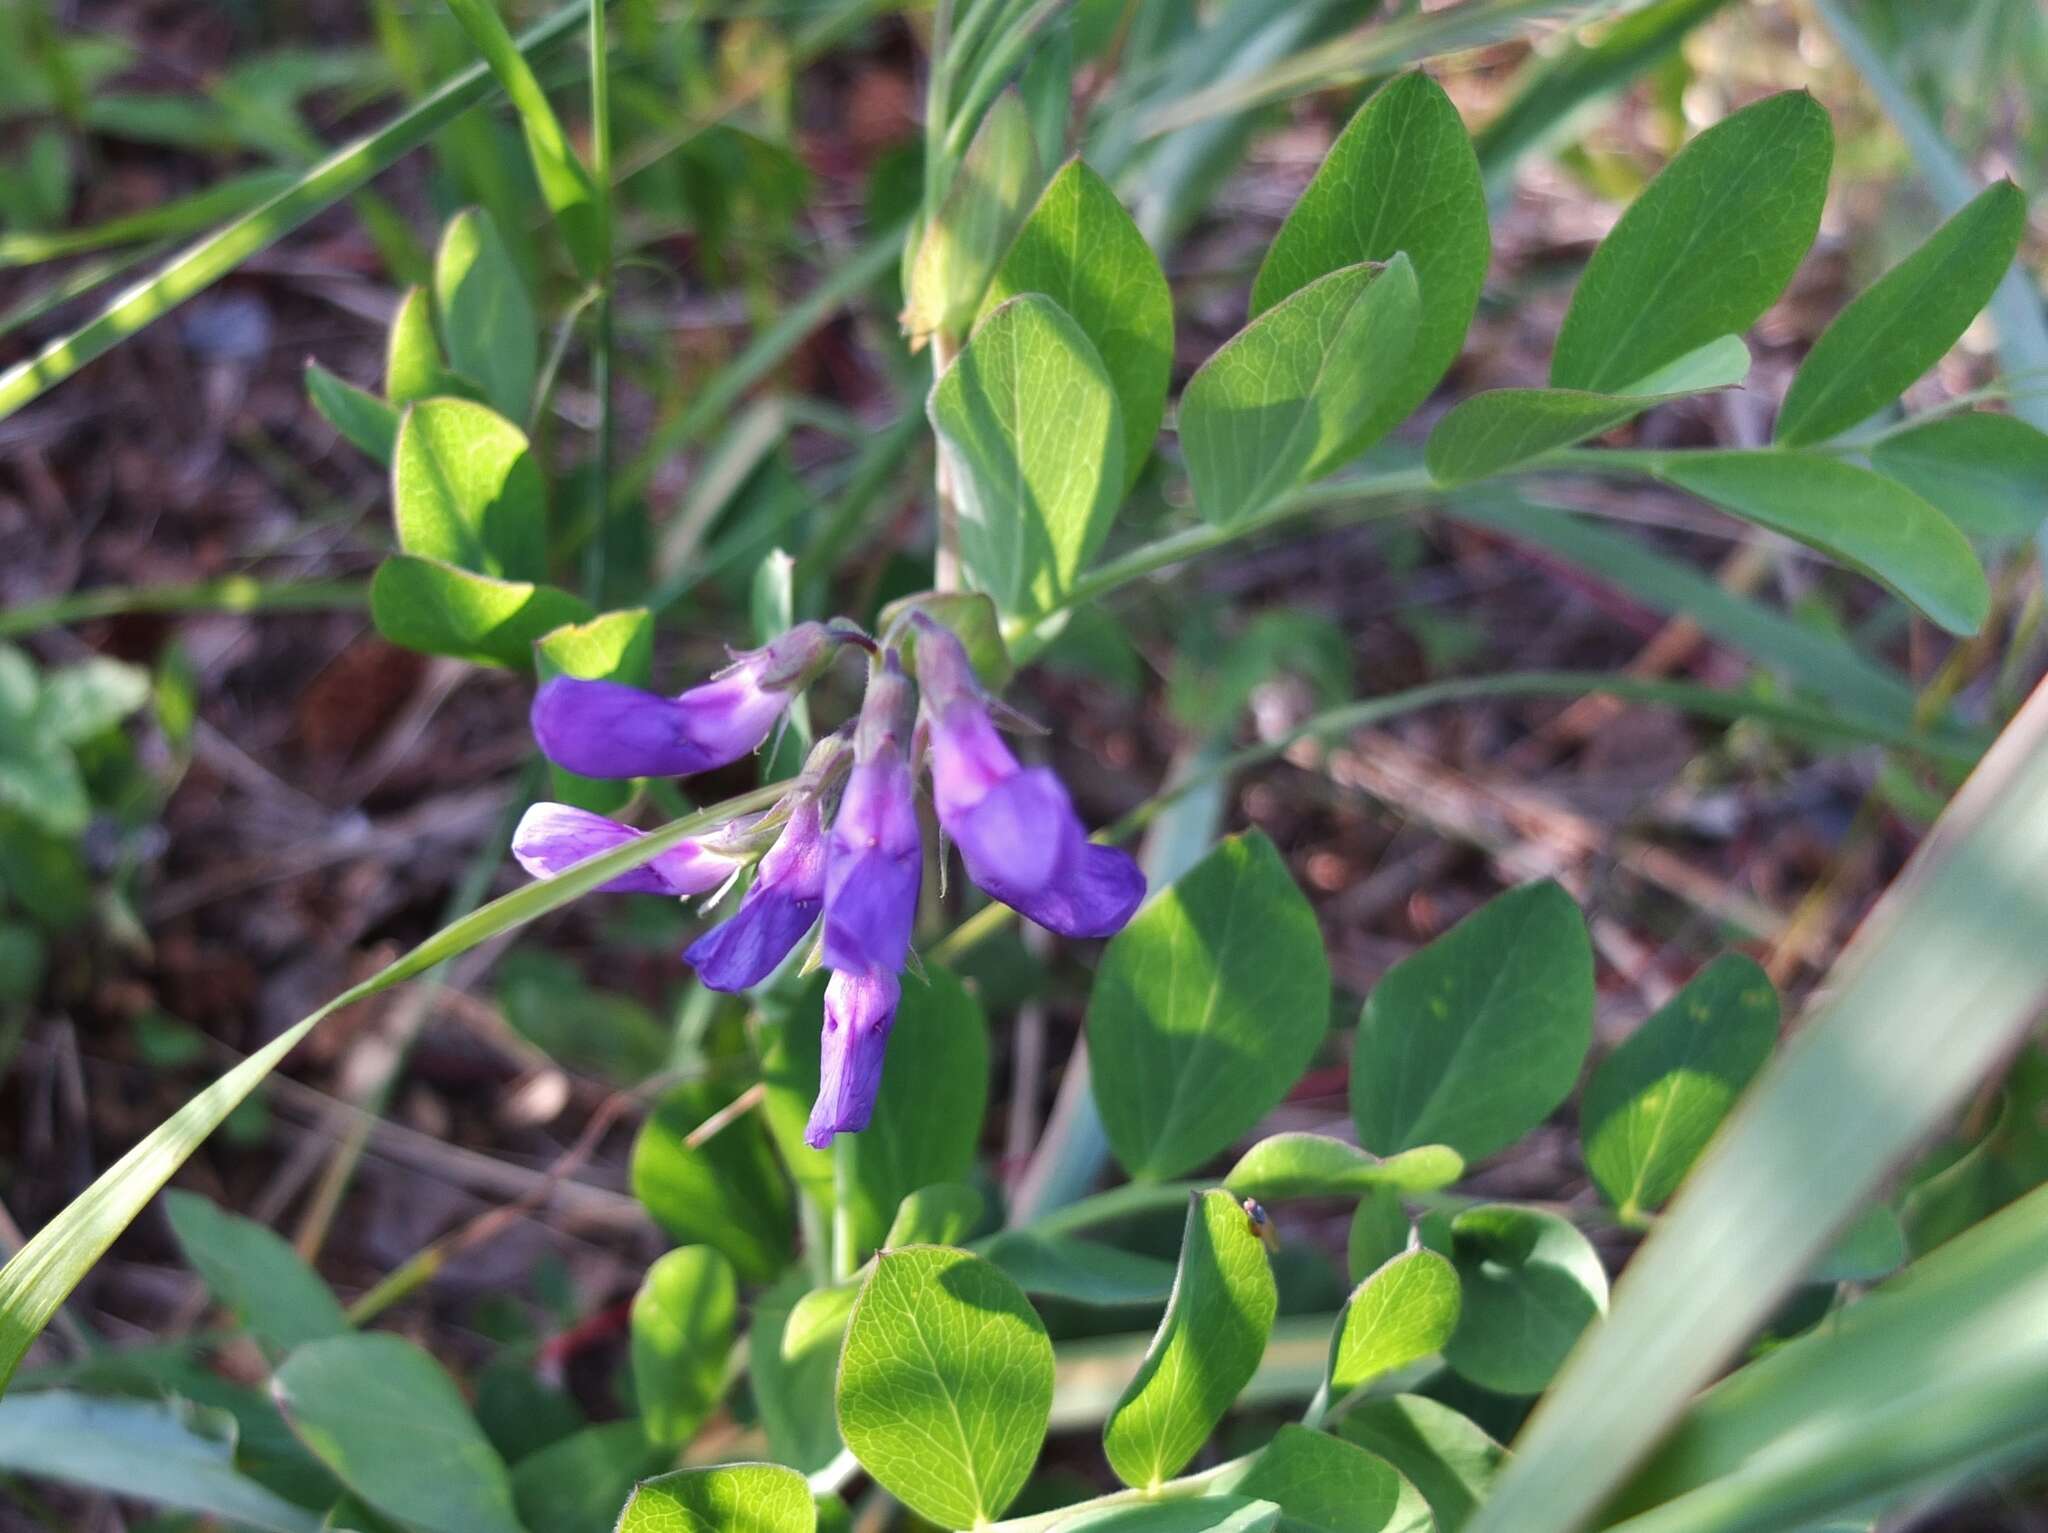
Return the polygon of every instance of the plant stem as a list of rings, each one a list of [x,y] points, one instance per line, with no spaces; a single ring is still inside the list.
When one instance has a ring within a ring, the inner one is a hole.
[[[958,508],[945,453],[935,454],[935,546],[932,589],[941,592],[953,592],[962,589],[962,573],[960,556]],[[934,385],[944,374],[957,351],[953,341],[942,333],[933,333],[930,344]]]
[[[854,1176],[852,1163],[853,1135],[841,1132],[833,1140],[834,1201],[832,1224],[832,1277],[836,1283],[852,1278],[857,1266],[857,1256],[852,1207]]]

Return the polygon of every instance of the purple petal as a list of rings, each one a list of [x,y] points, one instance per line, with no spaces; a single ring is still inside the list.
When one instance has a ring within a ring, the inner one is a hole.
[[[1070,938],[1094,938],[1112,936],[1128,922],[1146,895],[1145,877],[1134,859],[1119,849],[1084,842],[1049,884],[1014,900],[989,890],[1038,925]]]
[[[1044,887],[1085,836],[1065,788],[1048,768],[1018,771],[983,794],[972,808],[941,820],[959,846],[971,877],[983,888],[1014,904],[1013,895],[1026,895]]]
[[[552,876],[590,857],[640,838],[645,833],[593,813],[559,803],[543,802],[530,805],[515,830],[510,848],[523,869],[538,878]],[[740,864],[693,841],[685,841],[657,855],[648,862],[599,886],[597,892],[642,892],[680,896],[708,892],[723,883]]]
[[[922,874],[921,858],[914,849],[908,856],[892,855],[876,848],[843,856],[836,844],[828,866],[824,904],[823,959],[829,967],[857,972],[867,970],[896,972],[906,960]]]
[[[962,697],[945,706],[933,719],[930,736],[934,797],[941,822],[954,835],[953,819],[975,807],[989,791],[1020,773],[1019,763],[995,728],[986,706],[974,697]]]
[[[759,747],[789,701],[788,692],[759,688],[751,671],[740,669],[671,698],[618,683],[559,677],[544,683],[536,695],[530,716],[533,733],[543,753],[558,766],[584,776],[609,779],[688,775],[728,763]]]
[[[709,989],[738,993],[765,982],[815,923],[822,906],[821,898],[799,898],[765,881],[756,881],[733,916],[701,935],[682,955]]]
[[[900,998],[900,984],[892,970],[858,974],[835,971],[825,990],[819,1090],[805,1132],[805,1143],[818,1150],[827,1147],[838,1132],[857,1132],[869,1124],[881,1082],[886,1043]]]

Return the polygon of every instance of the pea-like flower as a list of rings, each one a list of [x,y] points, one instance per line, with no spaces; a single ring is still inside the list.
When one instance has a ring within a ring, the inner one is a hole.
[[[704,933],[683,954],[707,987],[728,992],[748,990],[766,980],[815,924],[824,902],[826,853],[820,798],[834,766],[843,759],[844,741],[830,735],[814,747],[801,781],[786,801],[788,817],[777,840],[761,859],[752,885],[731,917]]]
[[[514,832],[510,848],[521,867],[538,879],[554,875],[586,859],[641,837],[645,833],[599,815],[560,803],[537,802],[526,810]],[[701,840],[684,840],[632,870],[599,886],[596,892],[655,893],[681,897],[702,894],[717,888],[745,864],[727,851]]]
[[[958,639],[940,624],[921,621],[916,659],[930,735],[934,795],[940,824],[960,849],[968,874],[987,893],[1049,930],[1073,938],[1107,937],[1125,926],[1145,894],[1145,878],[1134,860],[1122,851],[1090,843],[1065,787],[1049,768],[1023,768],[995,728],[990,704]]]
[[[837,1133],[862,1131],[869,1123],[880,1087],[887,1040],[901,996],[900,982],[894,971],[837,972],[833,974],[825,989],[819,1089],[805,1131],[805,1142],[816,1150],[826,1148]]]
[[[824,902],[823,961],[835,971],[894,974],[906,962],[922,872],[922,844],[908,750],[913,718],[913,690],[892,651],[871,679],[855,734],[854,762],[831,830],[827,853]]]
[[[705,682],[673,698],[618,683],[557,677],[540,686],[531,709],[531,727],[542,751],[555,765],[586,777],[609,779],[689,775],[729,763],[760,747],[795,696],[821,671],[846,633],[822,623],[806,621],[759,649],[733,654],[732,663]]]

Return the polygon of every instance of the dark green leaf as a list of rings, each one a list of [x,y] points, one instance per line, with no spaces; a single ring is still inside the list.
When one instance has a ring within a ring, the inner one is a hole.
[[[612,1533],[638,1479],[673,1459],[671,1454],[651,1444],[639,1421],[627,1420],[583,1428],[523,1459],[510,1471],[516,1507],[526,1529],[554,1533]]]
[[[507,1469],[479,1428],[453,1381],[430,1356],[409,1342],[388,1334],[351,1334],[311,1343],[294,1351],[275,1374],[272,1387],[292,1429],[349,1489],[383,1514],[427,1533],[520,1533]]]
[[[1449,1260],[1435,1251],[1418,1248],[1393,1257],[1358,1284],[1346,1304],[1331,1345],[1330,1379],[1333,1396],[1339,1400],[1364,1384],[1441,1352],[1459,1323],[1461,1304],[1459,1276]]]
[[[1456,359],[1480,294],[1490,255],[1485,196],[1475,153],[1455,107],[1434,80],[1419,71],[1398,77],[1373,95],[1340,136],[1273,242],[1254,283],[1251,310],[1256,316],[1330,272],[1364,261],[1388,261],[1405,252],[1420,288],[1420,319],[1406,359],[1387,354],[1375,363],[1395,372],[1336,458],[1353,458],[1421,404]]]
[[[1071,1236],[1038,1233],[1027,1229],[1006,1231],[988,1244],[985,1254],[1031,1294],[1105,1307],[1164,1303],[1170,1292],[1175,1274],[1172,1263]]]
[[[1608,1283],[1598,1255],[1582,1233],[1566,1219],[1533,1209],[1506,1205],[1486,1205],[1465,1210],[1449,1221],[1450,1254],[1462,1286],[1462,1315],[1443,1351],[1445,1359],[1457,1373],[1486,1389],[1509,1395],[1533,1395],[1548,1385],[1583,1330],[1607,1308]]]
[[[1693,139],[1631,205],[1593,254],[1570,304],[1554,353],[1550,381],[1556,388],[1614,391],[1722,335],[1742,333],[1783,291],[1817,233],[1833,155],[1832,131],[1825,111],[1804,92],[1784,92],[1738,111]]]
[[[792,1256],[794,1215],[789,1187],[757,1115],[747,1112],[695,1148],[686,1143],[687,1137],[731,1101],[736,1092],[715,1082],[688,1082],[663,1097],[635,1142],[632,1159],[632,1189],[658,1223],[679,1241],[703,1243],[725,1254],[745,1281],[762,1283],[776,1276]]]
[[[786,1467],[766,1464],[735,1464],[682,1470],[647,1481],[636,1489],[617,1522],[617,1533],[814,1533],[818,1513],[805,1478]]]
[[[1351,1075],[1351,1107],[1362,1143],[1384,1154],[1434,1142],[1451,1145],[1469,1162],[1501,1149],[1541,1122],[1569,1093],[1591,1040],[1594,987],[1590,945],[1578,907],[1557,884],[1545,881],[1505,893],[1388,971],[1369,997],[1357,1035]]]
[[[753,1301],[747,1344],[749,1380],[773,1456],[807,1474],[830,1464],[841,1448],[833,1401],[841,1334],[795,1338],[790,1335],[793,1308],[806,1294],[802,1274],[794,1273]]]
[[[1874,467],[1922,497],[1968,533],[1985,538],[2020,538],[2032,536],[2048,513],[2048,434],[2013,416],[1974,411],[1941,417],[1878,441],[1870,450]]]
[[[1405,254],[1384,263],[1343,266],[1294,293],[1260,316],[1211,356],[1184,389],[1176,426],[1200,513],[1212,524],[1229,525],[1266,510],[1282,494],[1354,457],[1372,443],[1392,390],[1405,382],[1421,306],[1414,272]]]
[[[1022,1291],[993,1265],[966,1252],[937,1247],[914,1247],[877,1256],[847,1328],[838,1389],[838,1416],[844,1440],[875,1480],[913,1511],[945,1528],[971,1528],[998,1517],[1028,1479],[1050,1418],[1054,1358],[1046,1332]]]
[[[1172,358],[1174,330],[1172,298],[1157,259],[1110,187],[1081,160],[1069,161],[1045,189],[1003,258],[981,306],[983,317],[1008,299],[1030,292],[1049,296],[1087,335],[1104,367],[1119,403],[1123,436],[1123,490],[1135,481],[1151,454],[1163,414]]]
[[[737,1312],[737,1286],[731,1262],[708,1246],[690,1246],[670,1251],[653,1263],[633,1301],[630,1319],[633,1387],[647,1439],[662,1446],[681,1447],[691,1439],[721,1395]]]
[[[531,664],[533,641],[563,625],[588,619],[592,612],[581,599],[555,587],[483,576],[438,560],[395,554],[379,565],[371,585],[371,614],[378,630],[389,641],[421,652],[522,669]]]
[[[1259,1365],[1276,1314],[1277,1294],[1265,1247],[1238,1201],[1225,1191],[1192,1194],[1183,1245],[1169,1307],[1137,1373],[1104,1425],[1104,1445],[1111,1467],[1126,1484],[1150,1491],[1180,1471],[1202,1446]]]
[[[1254,1144],[1224,1178],[1224,1185],[1240,1195],[1273,1199],[1365,1193],[1379,1187],[1408,1192],[1430,1192],[1452,1184],[1463,1174],[1464,1162],[1456,1152],[1443,1145],[1423,1145],[1382,1160],[1343,1141],[1309,1133],[1293,1132],[1273,1135]]]
[[[1801,452],[1732,450],[1673,454],[1658,461],[1658,476],[1733,513],[1827,552],[1881,581],[1949,632],[1967,635],[1981,628],[1989,609],[1989,585],[1968,540],[1928,502],[1881,475],[1836,459]]]
[[[306,392],[317,411],[343,438],[386,468],[391,464],[399,422],[397,407],[349,383],[311,359],[305,365]]]
[[[1280,1100],[1312,1058],[1328,1026],[1329,970],[1314,914],[1270,840],[1256,832],[1224,841],[1174,885],[1151,900],[1106,949],[1089,1004],[1087,1024],[1095,1099],[1117,1158],[1134,1177],[1164,1179],[1183,1174],[1249,1130]]]
[[[203,1278],[214,1297],[258,1337],[279,1352],[348,1331],[348,1321],[332,1292],[286,1241],[264,1226],[227,1212],[197,1194],[174,1190],[164,1194],[168,1219],[190,1266]]]
[[[1987,302],[2012,261],[2025,227],[2026,200],[2010,180],[1991,185],[1946,222],[1916,250],[1842,310],[1817,339],[1792,380],[1776,422],[1775,439],[1787,447],[1822,442],[1862,422],[1891,402],[1946,354]]]
[[[1453,1409],[1434,1400],[1409,1394],[1360,1401],[1338,1421],[1339,1433],[1391,1463],[1427,1499],[1438,1533],[1456,1533],[1487,1494],[1506,1453],[1481,1428]]]
[[[1426,1533],[1431,1514],[1421,1495],[1389,1463],[1350,1443],[1294,1424],[1283,1424],[1241,1477],[1226,1478],[1216,1487],[1241,1496],[1269,1500],[1279,1505],[1286,1528],[1324,1533]]]
[[[453,369],[478,383],[488,404],[511,422],[527,421],[538,364],[537,318],[519,271],[488,212],[472,207],[449,221],[435,257],[434,300]]]
[[[1124,483],[1122,422],[1113,384],[1088,336],[1054,301],[1030,293],[1006,302],[985,318],[930,394],[927,412],[937,434],[957,507],[962,561],[970,580],[1008,616],[1029,616],[1058,608],[1076,578],[1092,561],[1108,532]]]
[[[923,1244],[960,1246],[982,1221],[985,1205],[981,1192],[967,1184],[948,1181],[916,1190],[903,1199],[882,1243],[887,1247]]]
[[[1768,1057],[1778,1037],[1779,1003],[1768,976],[1748,958],[1728,953],[1710,964],[1598,1066],[1585,1088],[1580,1117],[1587,1165],[1596,1183],[1626,1222],[1662,1208],[1741,1093]]]
[[[1359,1283],[1409,1246],[1413,1227],[1398,1193],[1390,1187],[1378,1186],[1368,1189],[1357,1205],[1347,1233],[1347,1270],[1353,1283]]]
[[[393,502],[399,542],[406,552],[488,575],[521,580],[540,578],[546,567],[545,492],[524,433],[487,407],[460,399],[436,398],[414,403],[403,414],[393,452]]]

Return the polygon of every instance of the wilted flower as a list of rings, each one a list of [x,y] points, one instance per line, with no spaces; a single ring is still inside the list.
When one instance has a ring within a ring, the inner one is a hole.
[[[688,775],[729,763],[759,747],[793,699],[824,667],[844,633],[819,622],[801,623],[762,648],[733,655],[732,663],[706,682],[673,698],[613,682],[557,677],[540,686],[531,709],[531,726],[543,753],[560,768],[588,777],[605,779]]]
[[[825,990],[819,1090],[805,1130],[805,1143],[818,1150],[827,1147],[838,1132],[858,1132],[869,1124],[880,1085],[887,1040],[901,995],[900,983],[894,971],[855,973],[840,971],[833,974]]]
[[[823,959],[834,970],[856,973],[898,971],[906,961],[922,871],[921,842],[908,749],[912,722],[913,691],[892,651],[871,679],[855,735],[854,763],[831,830],[826,866]]]
[[[515,830],[510,847],[521,867],[537,878],[552,876],[588,858],[641,837],[645,833],[591,812],[560,803],[538,802],[528,808]],[[716,889],[744,864],[737,858],[702,841],[684,840],[636,868],[600,885],[597,892],[630,892],[690,896]]]
[[[1049,768],[1023,768],[996,731],[989,703],[956,636],[928,619],[919,625],[918,670],[930,732],[934,794],[940,824],[960,849],[970,878],[986,892],[1046,928],[1072,938],[1103,937],[1122,929],[1143,899],[1146,881],[1134,860],[1120,850],[1090,843],[1064,786]]]
[[[820,798],[833,767],[844,758],[844,740],[830,735],[814,747],[801,780],[786,801],[789,816],[777,840],[760,861],[753,883],[733,915],[699,937],[683,954],[707,986],[722,991],[742,991],[764,982],[816,922],[824,900],[826,851]]]

